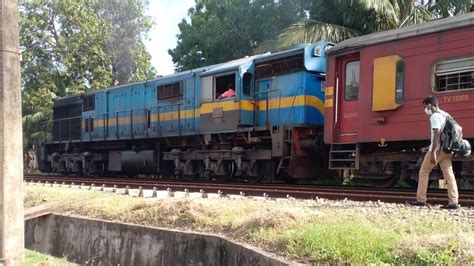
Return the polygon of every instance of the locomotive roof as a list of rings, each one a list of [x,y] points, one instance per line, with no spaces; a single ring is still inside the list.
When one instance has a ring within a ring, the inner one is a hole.
[[[401,39],[448,30],[470,26],[474,26],[474,12],[443,19],[434,20],[424,23],[391,30],[374,33],[371,34],[353,38],[343,41],[337,44],[331,49],[329,51],[330,54],[343,50],[351,48],[362,47],[391,41]]]
[[[258,64],[258,63],[270,61],[279,59],[281,58],[299,54],[304,53],[304,50],[307,45],[308,44],[298,44],[293,46],[288,49],[280,51],[273,53],[267,53],[260,57],[255,59],[255,63]]]

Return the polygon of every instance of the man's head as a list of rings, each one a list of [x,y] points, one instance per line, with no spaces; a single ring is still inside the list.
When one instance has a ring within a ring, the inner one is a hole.
[[[437,111],[439,103],[437,98],[433,96],[427,96],[423,101],[423,102],[425,109],[425,113],[428,115],[430,115]]]

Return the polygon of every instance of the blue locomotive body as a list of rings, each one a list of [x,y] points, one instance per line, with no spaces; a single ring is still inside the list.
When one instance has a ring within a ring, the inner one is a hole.
[[[324,42],[313,44],[301,45],[285,51],[254,56],[132,84],[128,84],[59,99],[54,104],[51,140],[43,143],[40,155],[42,170],[58,172],[81,172],[87,174],[100,174],[104,172],[121,172],[130,174],[151,173],[174,174],[178,176],[217,177],[229,177],[260,178],[266,176],[274,177],[284,172],[295,178],[308,177],[314,169],[304,169],[311,166],[294,161],[302,155],[307,156],[312,144],[305,140],[313,139],[322,132],[324,105],[325,52],[332,44]],[[229,97],[225,93],[233,90]]]

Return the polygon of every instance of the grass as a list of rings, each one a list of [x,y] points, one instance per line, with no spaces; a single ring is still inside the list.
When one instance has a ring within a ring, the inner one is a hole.
[[[312,261],[338,263],[338,262],[359,264],[371,262],[392,262],[393,258],[393,253],[400,237],[392,232],[387,233],[377,228],[373,228],[358,221],[337,221],[325,224],[317,224],[301,225],[291,230],[286,231],[282,236],[280,240],[290,253],[298,257],[303,258],[307,257]]]
[[[451,213],[428,209],[400,208],[393,205],[386,207],[348,207],[343,204],[339,205],[313,201],[271,201],[244,199],[218,199],[184,198],[148,199],[129,197],[99,192],[64,188],[52,188],[36,186],[26,186],[25,206],[31,206],[42,202],[65,201],[72,199],[83,199],[68,204],[64,209],[66,213],[115,221],[119,221],[157,227],[164,227],[220,234],[284,255],[292,259],[303,262],[349,263],[356,264],[386,263],[395,264],[474,264],[474,226],[468,217],[458,217]]]
[[[40,266],[65,266],[70,265],[66,259],[61,259],[52,257],[44,254],[29,250],[25,250],[25,260],[23,264],[23,265],[28,266],[33,266],[31,265]]]

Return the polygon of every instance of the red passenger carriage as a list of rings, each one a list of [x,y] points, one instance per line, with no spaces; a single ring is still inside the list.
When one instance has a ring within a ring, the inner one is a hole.
[[[370,179],[373,184],[383,186],[390,185],[401,178],[410,181],[416,181],[423,154],[419,150],[429,144],[429,120],[423,110],[422,99],[429,95],[435,95],[440,101],[440,108],[450,113],[463,127],[464,138],[474,140],[474,13],[464,15],[355,38],[340,43],[329,51],[326,85],[325,142],[331,144],[330,167],[347,175],[351,172],[354,177]],[[454,167],[458,178],[462,176],[474,181],[474,158],[455,160]],[[430,179],[436,179],[441,176],[440,171],[434,171]]]

